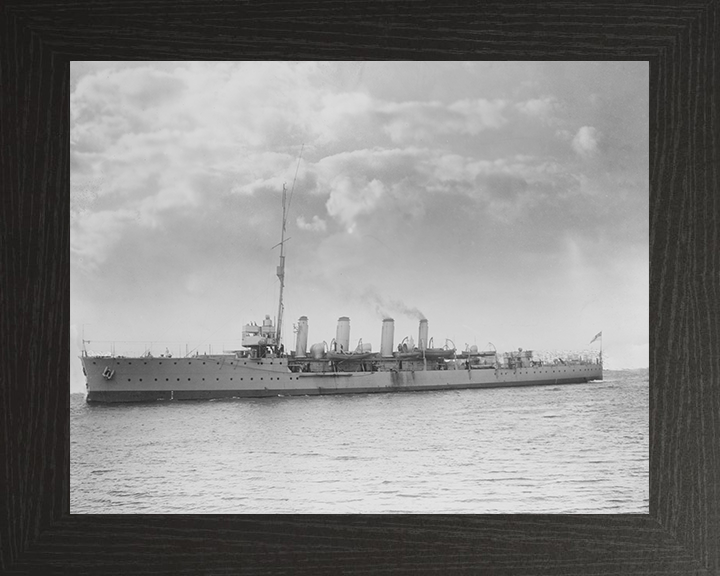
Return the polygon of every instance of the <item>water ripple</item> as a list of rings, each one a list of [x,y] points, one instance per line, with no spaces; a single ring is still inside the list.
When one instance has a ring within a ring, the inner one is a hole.
[[[615,513],[648,513],[648,371],[608,372],[605,381],[586,385],[400,394],[253,399],[223,399],[216,402],[185,402],[108,406],[87,405],[82,395],[71,395],[71,512],[76,513]]]

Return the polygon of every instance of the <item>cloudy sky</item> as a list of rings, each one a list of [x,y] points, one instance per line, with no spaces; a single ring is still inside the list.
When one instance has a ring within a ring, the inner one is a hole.
[[[584,349],[601,329],[607,368],[648,367],[648,65],[640,62],[316,63],[130,63],[74,62],[71,69],[71,388],[85,389],[78,356],[82,331],[91,351],[142,352],[152,341],[152,352],[175,351],[237,348],[243,323],[277,315],[277,266],[283,182],[294,189],[289,212],[284,327],[287,348],[294,349],[293,324],[301,314],[309,316],[310,342],[331,341],[339,315],[351,317],[351,346],[360,338],[378,348],[383,315],[395,317],[395,341],[416,333],[419,314],[426,316],[436,346],[451,338],[459,350],[476,343],[480,348],[553,350]]]

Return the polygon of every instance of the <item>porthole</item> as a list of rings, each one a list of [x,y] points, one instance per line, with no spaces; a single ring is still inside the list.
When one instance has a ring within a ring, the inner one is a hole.
[[[178,383],[180,380],[180,378],[177,378]]]
[[[178,362],[174,362],[175,366],[177,363]]]
[[[157,381],[159,379],[156,378],[153,380]]]
[[[140,378],[139,381],[142,382],[142,378]]]

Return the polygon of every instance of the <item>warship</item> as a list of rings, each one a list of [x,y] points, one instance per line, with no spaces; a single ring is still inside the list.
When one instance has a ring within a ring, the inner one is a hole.
[[[283,294],[285,283],[285,238],[287,219],[286,189],[283,185],[280,259],[276,274],[280,283],[278,311],[275,323],[267,314],[260,324],[252,322],[242,327],[242,349],[181,357],[164,354],[154,357],[150,352],[134,357],[88,354],[84,339],[80,358],[86,380],[86,402],[95,403],[273,397],[279,396],[378,393],[569,384],[603,380],[602,349],[597,357],[574,355],[540,358],[531,351],[520,349],[500,355],[496,350],[479,350],[477,346],[466,346],[465,351],[458,351],[449,339],[439,348],[429,338],[428,319],[419,319],[417,343],[410,336],[394,346],[394,320],[388,317],[382,320],[380,350],[374,353],[371,345],[361,341],[351,350],[350,341],[350,319],[345,315],[338,319],[335,338],[308,346],[309,324],[307,316],[299,317],[295,331],[295,351],[286,352],[282,338]]]

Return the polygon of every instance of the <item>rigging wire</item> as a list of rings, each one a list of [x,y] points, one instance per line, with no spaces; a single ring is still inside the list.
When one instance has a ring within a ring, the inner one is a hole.
[[[296,167],[296,171],[294,177],[289,198],[288,200],[287,213],[289,213],[291,203],[294,191],[295,185],[304,148],[304,142],[301,147],[301,150],[298,158],[298,162]],[[286,215],[283,224],[284,227],[287,220],[287,216]]]

